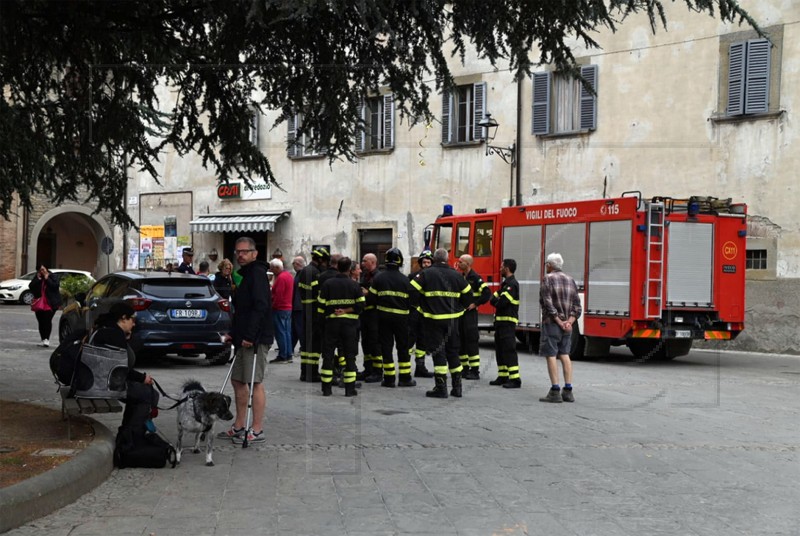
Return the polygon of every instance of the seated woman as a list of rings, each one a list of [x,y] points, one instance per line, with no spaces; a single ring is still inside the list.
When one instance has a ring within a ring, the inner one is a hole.
[[[124,302],[114,303],[109,312],[98,318],[97,323],[97,329],[93,336],[92,345],[99,346],[126,349],[128,356],[127,394],[123,400],[126,406],[123,414],[122,427],[131,426],[135,428],[146,427],[146,421],[150,419],[152,408],[156,407],[160,396],[153,387],[153,378],[148,374],[135,370],[135,354],[128,344],[128,340],[135,324],[135,312],[132,306]]]

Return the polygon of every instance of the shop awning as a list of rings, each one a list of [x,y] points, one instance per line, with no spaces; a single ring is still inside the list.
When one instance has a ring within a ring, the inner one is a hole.
[[[194,220],[190,221],[190,228],[191,232],[239,232],[274,231],[275,222],[276,223],[286,218],[290,215],[290,211],[285,211],[276,213],[238,214],[214,215],[201,215]]]

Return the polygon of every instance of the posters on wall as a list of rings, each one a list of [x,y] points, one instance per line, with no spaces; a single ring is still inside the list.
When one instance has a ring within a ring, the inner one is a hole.
[[[140,250],[136,242],[135,238],[128,236],[128,258],[126,266],[129,269],[134,269],[140,266],[139,262],[140,254]]]
[[[166,268],[170,262],[175,269],[180,263],[182,255],[182,248],[191,246],[191,236],[187,235],[177,236],[177,216],[165,216],[163,225],[140,225],[140,238],[138,254],[138,265],[140,269],[149,270],[161,270]]]

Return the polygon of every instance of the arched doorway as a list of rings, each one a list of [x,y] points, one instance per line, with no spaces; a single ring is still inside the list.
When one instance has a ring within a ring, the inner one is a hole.
[[[106,222],[96,215],[91,215],[91,209],[79,206],[65,206],[52,209],[41,216],[35,225],[30,237],[29,246],[28,270],[32,271],[43,264],[51,268],[60,268],[90,271],[96,278],[105,275],[111,268],[105,254],[100,249],[100,242],[104,236],[112,236],[111,230]]]

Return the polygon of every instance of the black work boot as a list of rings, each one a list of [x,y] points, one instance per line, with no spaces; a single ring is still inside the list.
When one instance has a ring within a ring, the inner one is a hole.
[[[497,386],[501,386],[507,382],[508,382],[508,376],[498,376],[495,380],[489,381],[490,385]]]
[[[475,367],[471,367],[462,373],[462,378],[465,380],[479,380],[480,376],[479,369]]]
[[[350,382],[345,384],[345,396],[348,397],[353,397],[358,395],[358,393],[356,389],[355,382]]]
[[[431,390],[426,392],[426,397],[441,398],[448,398],[447,387],[447,382],[446,375],[442,374],[435,374],[435,387]]]
[[[392,388],[396,387],[395,376],[384,376],[382,381],[380,386]]]
[[[372,371],[372,361],[366,361],[365,359],[364,366],[364,370],[360,372],[357,372],[356,379],[360,381],[364,381],[368,375],[370,375]]]
[[[424,357],[419,357],[415,359],[416,366],[415,368],[414,377],[429,378],[434,377],[434,373],[430,372],[426,367]]]
[[[331,383],[325,383],[325,382],[321,384],[322,395],[327,397],[332,395],[332,387]]]
[[[316,383],[321,382],[321,378],[318,367],[315,365],[309,365],[309,371],[306,375],[308,382]]]
[[[416,381],[412,379],[410,372],[409,374],[401,374],[399,378],[398,385],[400,387],[412,387],[416,386]]]
[[[508,389],[521,388],[521,380],[520,378],[516,378],[514,379],[510,379],[502,385],[502,387]]]
[[[452,384],[452,388],[450,392],[450,396],[461,398],[462,396],[462,373],[451,373]]]
[[[369,373],[365,375],[363,382],[367,383],[375,383],[383,381],[383,375],[382,364],[379,368],[377,362],[374,362]]]
[[[344,388],[347,384],[344,383],[343,379],[341,379],[341,380],[338,384],[334,384],[340,388]],[[352,383],[356,388],[360,389],[362,386],[362,382],[358,381]]]

